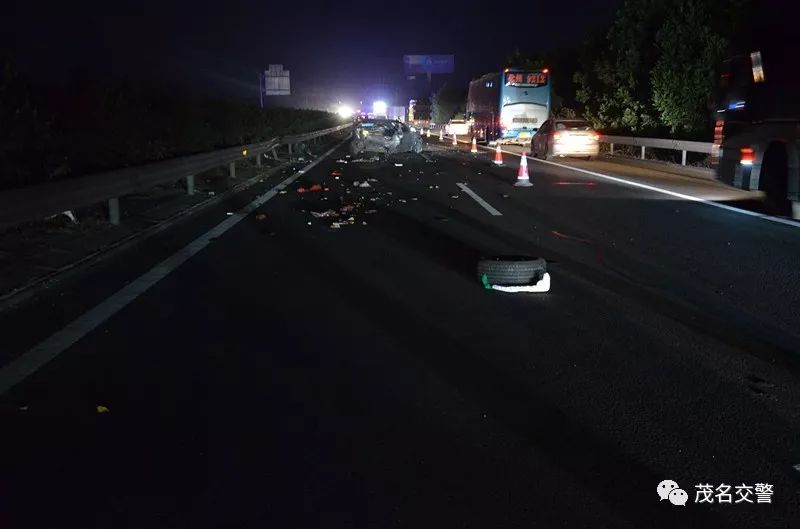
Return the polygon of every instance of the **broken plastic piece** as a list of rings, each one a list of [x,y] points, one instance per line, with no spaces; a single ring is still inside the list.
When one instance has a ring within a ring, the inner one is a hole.
[[[551,285],[550,273],[545,272],[543,278],[535,284],[531,285],[511,286],[491,285],[492,289],[504,292],[513,293],[520,293],[524,292],[529,293],[536,293],[549,292]],[[486,278],[485,274],[482,279]]]
[[[103,405],[99,405],[96,407],[97,413],[98,413],[102,414],[111,412],[109,411],[111,410],[107,407]]]
[[[339,213],[337,211],[328,209],[330,210],[328,210],[320,212],[312,211],[311,214],[313,217],[318,218],[339,217]]]
[[[367,188],[371,187],[371,186],[366,180],[359,185],[359,187],[363,188]]]
[[[394,166],[397,167],[403,167],[403,164],[401,163],[394,163]]]

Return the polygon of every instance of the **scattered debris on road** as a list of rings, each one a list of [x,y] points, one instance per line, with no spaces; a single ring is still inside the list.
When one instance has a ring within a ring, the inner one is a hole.
[[[323,187],[319,184],[314,184],[307,188],[306,188],[302,186],[297,189],[298,194],[299,193],[316,192],[323,191]]]
[[[261,221],[265,219],[266,219],[266,215],[262,213],[258,213],[255,217],[256,220]]]
[[[110,411],[111,410],[107,407],[103,405],[97,405],[96,409],[97,413],[102,414],[109,413]]]
[[[338,217],[339,213],[334,210],[330,209],[321,212],[313,211],[311,211],[311,215],[316,218],[321,218]]]

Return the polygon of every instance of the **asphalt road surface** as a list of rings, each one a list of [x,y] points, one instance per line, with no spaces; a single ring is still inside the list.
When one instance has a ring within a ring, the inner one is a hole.
[[[7,528],[446,528],[524,528],[799,527],[800,399],[800,227],[682,197],[741,200],[718,185],[599,162],[529,163],[534,187],[514,187],[518,158],[506,154],[506,167],[494,167],[488,153],[472,155],[431,140],[428,152],[373,162],[344,162],[344,145],[281,189],[288,170],[58,284],[19,307],[0,313],[0,527]],[[480,256],[537,255],[547,259],[553,287],[548,294],[505,294],[483,289],[474,270]],[[733,486],[771,484],[770,503],[725,503],[724,489],[708,503],[696,503],[698,485]],[[669,478],[688,492],[685,507],[658,500],[657,485]],[[298,193],[316,182],[330,191]],[[318,217],[331,208],[340,217]]]

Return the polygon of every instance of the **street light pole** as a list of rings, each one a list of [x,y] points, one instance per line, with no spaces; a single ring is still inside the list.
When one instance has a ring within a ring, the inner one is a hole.
[[[262,73],[258,73],[258,80],[260,108],[263,109],[264,107],[264,103],[263,99],[264,93],[264,88],[263,84],[264,80],[264,77]]]

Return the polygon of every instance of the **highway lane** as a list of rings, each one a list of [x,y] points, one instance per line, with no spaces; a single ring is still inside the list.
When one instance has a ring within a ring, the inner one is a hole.
[[[516,167],[494,168],[487,158],[434,147],[428,161],[412,155],[381,164],[336,163],[343,149],[307,173],[285,193],[264,204],[44,367],[0,398],[4,434],[0,510],[10,527],[442,527],[687,527],[790,527],[797,518],[798,392],[797,229],[616,184],[559,167],[533,163],[534,188],[513,188]],[[60,286],[12,314],[0,314],[0,329],[10,338],[5,358],[18,355],[227,217],[274,184],[276,179]],[[549,259],[554,288],[548,295],[516,296],[483,291],[473,273],[478,256],[529,253]],[[658,502],[654,487],[663,479],[674,479],[692,494],[695,483],[774,483],[772,505],[688,505],[684,510]],[[331,229],[331,220],[310,215],[343,204],[355,204],[353,225]],[[462,182],[503,215],[493,215],[457,187]],[[317,181],[332,191],[298,194],[293,188]],[[369,189],[352,186],[372,178]]]

